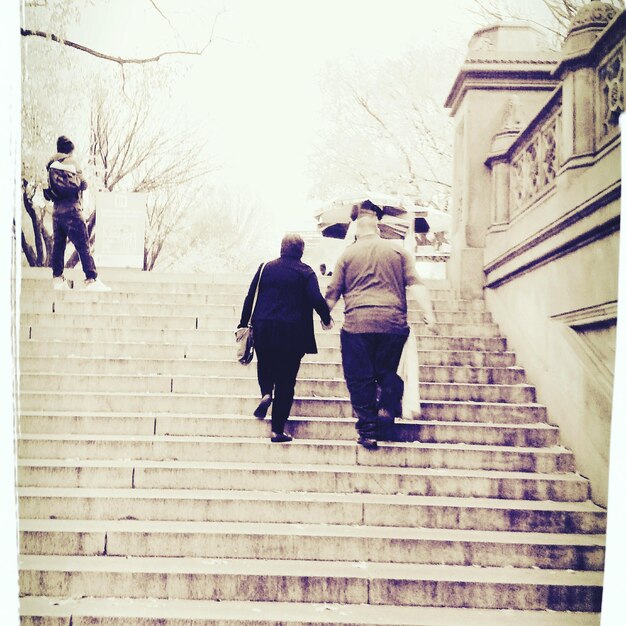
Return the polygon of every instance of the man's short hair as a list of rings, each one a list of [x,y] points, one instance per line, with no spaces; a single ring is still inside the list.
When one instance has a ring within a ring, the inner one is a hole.
[[[61,135],[63,136],[58,137],[57,142],[57,151],[66,154],[70,154],[75,148],[73,143],[68,137]]]
[[[282,257],[289,257],[298,259],[301,259],[303,254],[305,245],[304,241],[300,235],[296,233],[286,233],[281,242],[280,255]]]
[[[359,215],[369,215],[373,214],[376,215],[377,219],[381,220],[383,216],[383,209],[369,200],[368,198],[359,205]]]

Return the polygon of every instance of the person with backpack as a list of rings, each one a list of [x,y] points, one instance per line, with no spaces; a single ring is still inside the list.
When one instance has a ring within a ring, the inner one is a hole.
[[[74,143],[64,135],[57,138],[57,152],[49,161],[47,167],[49,186],[44,192],[44,197],[53,203],[53,249],[52,254],[53,288],[57,290],[66,290],[71,289],[63,274],[67,241],[69,239],[79,255],[85,276],[85,289],[92,291],[111,291],[98,277],[96,267],[89,245],[89,236],[82,212],[82,193],[87,187],[87,183],[83,177],[81,169],[73,157]]]

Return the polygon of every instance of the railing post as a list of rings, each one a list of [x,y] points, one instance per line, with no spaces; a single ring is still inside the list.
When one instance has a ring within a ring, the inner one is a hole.
[[[623,48],[604,64],[598,64],[599,50],[594,50],[596,43],[609,24],[619,13],[617,8],[607,3],[594,0],[581,8],[572,22],[562,48],[562,59],[555,71],[555,75],[562,81],[563,97],[561,159],[565,170],[587,165],[588,158],[597,152],[606,136],[617,130],[617,118],[623,107]],[[620,90],[622,102],[615,107],[616,114],[611,120],[609,100],[619,98]],[[600,97],[602,91],[605,98]]]
[[[558,53],[547,50],[541,35],[531,25],[516,23],[505,23],[478,30],[469,42],[468,53],[445,104],[455,119],[456,128],[453,171],[453,225],[451,235],[451,256],[448,264],[450,281],[459,296],[466,298],[482,298],[484,283],[484,252],[488,234],[495,226],[509,221],[509,164],[498,160],[498,155],[511,145],[520,129],[535,115],[557,83],[551,73],[559,59]]]
[[[510,219],[511,185],[510,181],[511,169],[507,153],[512,144],[521,132],[521,123],[519,119],[517,98],[510,98],[506,106],[502,129],[495,134],[492,140],[491,150],[484,164],[491,170],[492,185],[491,202],[491,221],[489,232],[497,231],[508,224]]]

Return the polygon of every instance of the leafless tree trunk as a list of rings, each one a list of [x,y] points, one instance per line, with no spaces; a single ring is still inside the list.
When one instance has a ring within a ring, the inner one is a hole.
[[[165,243],[184,218],[184,209],[189,203],[199,182],[212,171],[213,167],[203,162],[200,145],[191,137],[185,133],[169,134],[162,128],[150,124],[149,112],[145,104],[136,106],[127,114],[101,97],[95,104],[92,113],[90,151],[92,163],[98,173],[104,190],[148,193],[147,222],[144,251],[144,270],[153,269]]]
[[[92,117],[92,143],[90,151],[93,163],[100,163],[104,189],[149,192],[177,185],[183,186],[204,174],[198,159],[192,164],[191,149],[187,155],[184,150],[172,150],[183,137],[173,137],[163,132],[150,134],[147,129],[147,111],[130,116],[130,128],[124,128],[121,112],[111,105],[105,112],[102,102],[97,102]],[[53,23],[51,27],[25,23],[19,32],[24,39],[45,39],[52,46],[68,49],[118,65],[121,70],[121,84],[125,88],[124,68],[131,66],[143,67],[173,56],[189,57],[203,55],[216,38],[218,21],[224,11],[209,15],[206,40],[198,49],[188,49],[182,44],[173,50],[165,50],[151,56],[133,58],[104,52],[64,37],[62,31],[76,13],[79,3],[68,0],[49,3],[45,0],[26,0],[24,16],[27,23],[44,16],[44,23]],[[26,231],[21,233],[22,250],[29,265],[49,266],[51,260],[52,236],[45,227],[42,211],[33,204],[34,185],[23,181],[23,201]],[[173,23],[161,8],[157,0],[146,0],[176,34],[178,41],[182,40]],[[95,213],[86,218],[92,244],[94,239]],[[153,267],[162,245],[157,243],[148,264]],[[32,177],[33,181],[39,177],[39,169],[32,163],[25,163],[24,172],[34,167],[38,173]],[[74,252],[66,264],[70,267],[76,265],[79,256]],[[32,178],[27,173],[24,178]],[[206,19],[200,14],[199,19]],[[165,237],[169,231],[165,229]]]
[[[21,235],[22,249],[30,266],[35,266],[40,267],[49,265],[53,243],[52,236],[47,230],[44,223],[42,212],[35,207],[33,203],[34,192],[29,185],[27,180],[23,177],[22,182],[22,196],[24,208],[30,220],[32,228],[35,249],[29,244],[23,231]]]

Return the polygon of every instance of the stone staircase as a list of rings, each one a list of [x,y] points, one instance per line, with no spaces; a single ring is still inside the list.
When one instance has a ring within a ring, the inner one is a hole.
[[[254,366],[244,367],[234,362],[233,332],[249,277],[148,275],[132,271],[103,273],[111,293],[52,291],[48,271],[24,271],[20,304],[20,401],[18,459],[21,623],[28,626],[269,625],[417,626],[500,625],[598,625],[601,605],[606,512],[591,502],[588,480],[577,474],[572,453],[560,446],[558,430],[547,422],[547,415],[482,302],[455,300],[444,282],[429,284],[442,334],[430,336],[414,310],[410,315],[418,338],[423,415],[420,420],[398,420],[392,440],[373,453],[356,445],[354,423],[341,369],[337,330],[318,334],[319,354],[304,358],[288,431],[296,437],[291,444],[270,444],[268,422],[251,417],[259,397]]]

